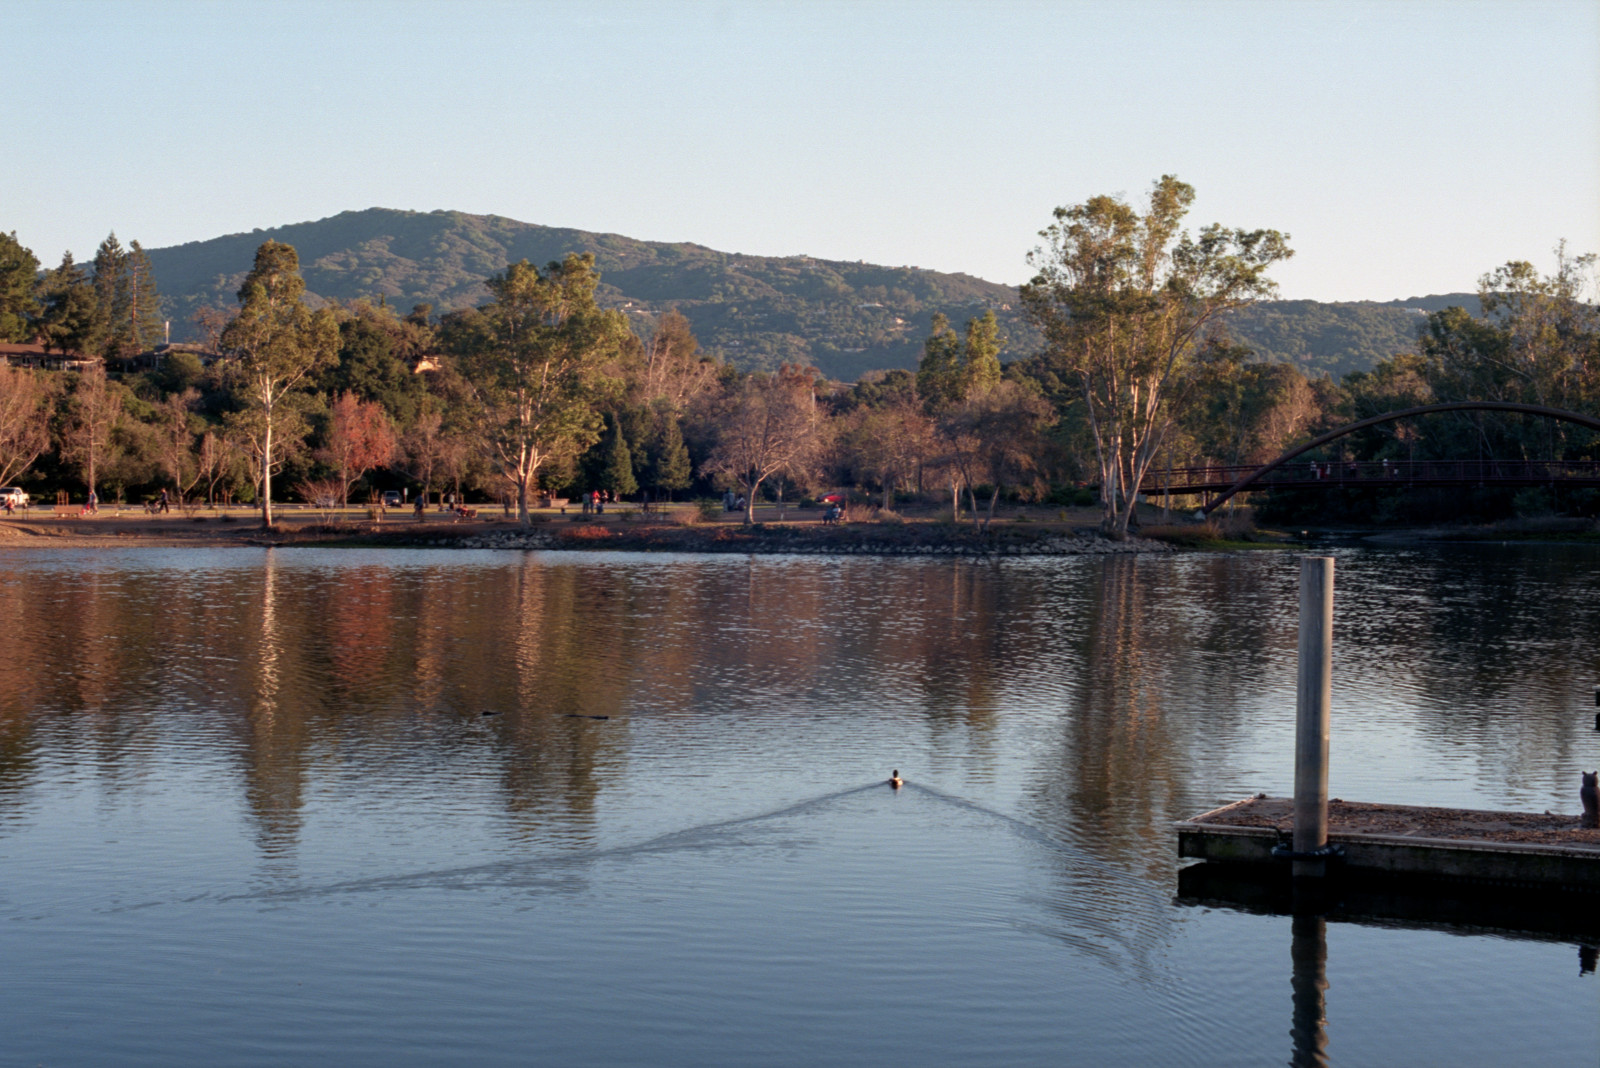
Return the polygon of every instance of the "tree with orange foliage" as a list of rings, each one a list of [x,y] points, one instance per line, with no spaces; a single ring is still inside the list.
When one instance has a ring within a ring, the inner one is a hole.
[[[381,404],[363,400],[346,390],[338,395],[331,408],[328,429],[324,445],[316,456],[339,472],[343,503],[347,505],[349,488],[368,471],[388,464],[395,456],[397,443],[393,427]]]

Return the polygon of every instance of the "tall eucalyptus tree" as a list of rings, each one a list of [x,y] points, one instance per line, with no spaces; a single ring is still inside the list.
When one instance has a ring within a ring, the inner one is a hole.
[[[519,521],[529,523],[529,491],[537,488],[539,475],[556,462],[572,459],[599,439],[603,423],[597,402],[617,385],[605,375],[606,365],[614,360],[629,333],[623,313],[600,308],[594,298],[599,279],[592,254],[569,254],[563,261],[550,263],[543,272],[523,260],[487,281],[494,301],[477,311],[444,324],[443,339],[467,388],[469,419],[493,466],[516,489]]]
[[[305,287],[299,271],[298,255],[293,246],[269,240],[258,248],[252,268],[238,291],[240,310],[221,333],[221,346],[228,362],[227,371],[246,407],[234,426],[248,442],[256,467],[263,525],[272,525],[272,473],[282,463],[285,441],[296,429],[303,434],[305,426],[292,400],[313,373],[333,359],[340,335],[334,314],[325,308],[314,312],[302,301]]]
[[[1126,536],[1141,482],[1191,389],[1210,343],[1219,338],[1221,314],[1274,292],[1267,270],[1292,255],[1285,235],[1273,230],[1228,229],[1213,223],[1193,237],[1180,228],[1195,195],[1192,187],[1167,174],[1154,184],[1143,213],[1114,196],[1100,196],[1054,211],[1055,222],[1039,234],[1047,242],[1028,257],[1037,274],[1021,291],[1026,312],[1043,330],[1056,371],[1075,385],[1083,400],[1099,467],[1104,532],[1115,537]]]

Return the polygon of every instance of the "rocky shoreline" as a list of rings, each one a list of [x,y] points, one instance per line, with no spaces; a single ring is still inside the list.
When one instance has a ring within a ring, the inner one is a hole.
[[[1147,539],[1110,540],[1093,531],[1004,527],[985,533],[933,524],[859,525],[827,528],[771,525],[749,527],[725,525],[628,527],[624,526],[556,526],[530,528],[469,530],[457,534],[420,529],[412,533],[386,531],[356,539],[362,544],[409,545],[417,547],[559,551],[593,551],[824,555],[970,556],[1068,556],[1174,552],[1173,545]]]
[[[1181,551],[1183,547],[1152,539],[1131,538],[1121,541],[1105,538],[1093,527],[1060,523],[1003,523],[986,532],[942,522],[862,523],[827,526],[813,522],[746,525],[736,522],[684,523],[539,517],[529,528],[498,519],[452,522],[448,520],[326,523],[296,516],[267,531],[252,522],[217,522],[195,517],[123,517],[92,519],[35,519],[0,523],[0,548],[73,548],[194,546],[424,548],[798,555],[958,556],[963,557],[1116,555]]]

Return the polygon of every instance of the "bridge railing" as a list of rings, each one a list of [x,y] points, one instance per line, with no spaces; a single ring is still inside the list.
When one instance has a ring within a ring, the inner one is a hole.
[[[1527,483],[1577,481],[1600,481],[1600,461],[1482,460],[1428,460],[1424,461],[1292,461],[1268,473],[1248,488],[1283,486],[1313,486],[1333,484],[1480,483]],[[1258,469],[1260,465],[1204,465],[1149,471],[1141,486],[1146,494],[1195,492],[1226,489]]]

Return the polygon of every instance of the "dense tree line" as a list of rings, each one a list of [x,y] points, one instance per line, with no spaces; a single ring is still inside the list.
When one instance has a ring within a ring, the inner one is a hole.
[[[1007,340],[993,311],[968,319],[960,330],[935,312],[916,371],[875,372],[843,385],[797,363],[747,374],[702,350],[688,318],[670,311],[643,325],[598,302],[601,279],[592,256],[573,254],[541,267],[519,260],[486,280],[489,301],[440,316],[423,304],[402,315],[384,302],[310,306],[294,248],[271,240],[260,245],[231,310],[197,315],[206,346],[166,349],[156,367],[127,367],[159,338],[160,300],[143,250],[109,237],[87,268],[70,261],[46,272],[13,235],[0,235],[0,336],[100,357],[73,372],[0,367],[0,481],[134,499],[164,490],[181,501],[253,501],[270,523],[274,498],[336,505],[391,489],[507,502],[525,522],[540,499],[597,490],[652,500],[733,490],[753,522],[758,499],[788,502],[852,488],[889,516],[909,494],[985,525],[1005,497],[1085,503],[1099,498],[1106,533],[1121,537],[1137,520],[1137,492],[1159,492],[1160,470],[1173,465],[1259,463],[1318,432],[1370,414],[1442,399],[1511,399],[1594,412],[1600,403],[1600,325],[1584,288],[1594,258],[1560,256],[1553,276],[1515,262],[1483,277],[1478,315],[1455,306],[1429,312],[1420,340],[1365,372],[1310,378],[1292,364],[1262,362],[1228,336],[1228,315],[1272,293],[1268,270],[1290,255],[1286,236],[1270,230],[1182,227],[1194,191],[1167,175],[1140,206],[1105,196],[1060,209],[1032,258],[1038,274],[1023,292],[1026,315],[1045,343],[1037,354],[1002,365]],[[1329,447],[1340,458],[1595,457],[1595,436],[1565,426],[1488,413],[1465,413],[1373,429]],[[1507,500],[1483,507],[1600,506],[1600,502]],[[1281,494],[1268,504],[1282,513],[1329,505]],[[1367,499],[1331,502],[1334,507],[1397,507]]]
[[[852,387],[829,381],[809,366],[746,374],[703,352],[686,316],[668,311],[643,332],[595,300],[600,278],[590,255],[572,255],[541,268],[519,261],[485,281],[492,298],[477,308],[436,316],[424,305],[403,316],[385,305],[309,306],[295,249],[270,240],[260,246],[231,313],[202,312],[203,350],[167,349],[155,368],[106,372],[125,348],[73,348],[105,356],[105,362],[64,373],[5,368],[0,419],[18,433],[0,437],[0,477],[129,499],[165,490],[178,501],[254,501],[270,524],[274,499],[340,503],[391,488],[511,501],[524,521],[540,497],[573,497],[586,488],[655,499],[734,488],[752,520],[759,498],[793,501],[837,487],[867,488],[890,510],[898,493],[948,487],[953,507],[990,517],[1003,491],[1042,494],[1050,470],[1040,461],[1050,409],[1035,389],[1003,378],[998,357],[1004,342],[993,313],[968,323],[964,341],[937,315],[921,372],[871,376]],[[51,321],[46,300],[61,275],[48,271],[15,302],[13,336],[42,338]],[[85,271],[74,286],[95,295],[100,271]],[[18,257],[22,278],[37,267],[30,257]]]
[[[86,354],[122,364],[162,341],[165,334],[160,297],[149,258],[136,240],[124,248],[113,232],[98,248],[92,266],[78,265],[68,252],[57,267],[41,274],[36,256],[17,241],[15,234],[0,234],[0,341],[34,341],[53,351]]]
[[[1555,272],[1545,276],[1527,262],[1511,262],[1481,277],[1478,295],[1481,315],[1453,306],[1428,313],[1420,341],[1366,371],[1348,374],[1337,384],[1314,380],[1307,421],[1301,439],[1371,415],[1427,404],[1469,400],[1512,401],[1592,414],[1600,413],[1600,310],[1590,297],[1595,256],[1569,256],[1564,245],[1556,250]],[[1451,412],[1370,428],[1330,445],[1309,459],[1325,461],[1524,460],[1600,460],[1600,436],[1569,423],[1523,415],[1489,412]],[[1461,491],[1384,492],[1371,490],[1309,495],[1282,491],[1268,503],[1268,514],[1287,518],[1313,514],[1416,521],[1546,514],[1559,511],[1600,515],[1600,495],[1591,490],[1519,489],[1487,486]]]

